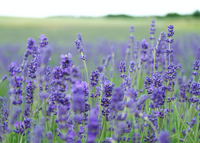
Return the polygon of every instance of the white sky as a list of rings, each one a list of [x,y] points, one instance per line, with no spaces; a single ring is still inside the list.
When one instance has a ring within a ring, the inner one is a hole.
[[[83,16],[103,16],[109,14],[126,14],[136,16],[161,15],[164,15],[168,13],[175,12],[181,14],[188,14],[192,13],[196,10],[200,10],[200,0],[0,0],[0,16],[8,16],[31,17],[42,17],[62,15]]]

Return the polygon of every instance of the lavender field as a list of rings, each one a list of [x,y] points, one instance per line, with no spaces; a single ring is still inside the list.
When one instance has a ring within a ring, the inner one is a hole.
[[[0,17],[0,51],[1,70],[0,91],[0,142],[7,143],[117,143],[178,143],[182,142],[189,143],[200,143],[200,103],[199,99],[200,91],[199,75],[200,65],[200,20],[192,17],[175,19],[143,18],[128,19],[82,18],[57,18],[35,19]]]

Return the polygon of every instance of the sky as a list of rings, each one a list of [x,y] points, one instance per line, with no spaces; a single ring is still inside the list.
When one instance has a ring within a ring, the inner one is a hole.
[[[196,10],[200,10],[200,0],[142,0],[86,0],[0,0],[0,16],[28,17],[37,17],[39,18],[51,16],[94,16],[92,17],[104,16],[110,14],[125,14],[135,16],[144,16],[157,15],[162,16],[168,14],[166,13],[171,13],[175,12],[181,14],[191,14]]]

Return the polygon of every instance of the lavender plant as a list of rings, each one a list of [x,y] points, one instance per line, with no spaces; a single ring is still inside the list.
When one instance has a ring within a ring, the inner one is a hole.
[[[149,41],[151,46],[149,46],[148,41],[144,39],[139,42],[134,42],[133,34],[134,30],[133,26],[130,27],[130,33],[127,51],[121,61],[117,63],[117,54],[113,47],[107,57],[102,59],[102,63],[89,73],[86,63],[87,59],[83,47],[83,41],[80,33],[74,43],[79,52],[85,71],[85,75],[82,74],[81,66],[76,66],[73,61],[71,53],[63,53],[60,57],[60,64],[52,68],[49,64],[51,57],[51,51],[47,37],[43,33],[39,38],[38,45],[32,37],[28,39],[27,46],[21,64],[13,62],[9,65],[7,74],[1,78],[0,84],[8,80],[9,87],[8,94],[0,99],[0,142],[7,143],[34,143],[38,142],[45,143],[65,142],[70,143],[142,143],[142,142],[153,143],[185,142],[196,143],[200,141],[200,131],[199,127],[200,123],[200,102],[198,97],[200,94],[199,71],[200,63],[198,58],[194,63],[192,68],[193,70],[191,79],[187,80],[182,69],[182,65],[177,63],[174,59],[173,50],[174,39],[171,38],[174,34],[174,26],[169,24],[168,29],[167,40],[165,32],[161,32],[160,36],[158,37],[156,46],[154,45],[155,35],[155,21],[152,21],[150,32],[151,36]]]

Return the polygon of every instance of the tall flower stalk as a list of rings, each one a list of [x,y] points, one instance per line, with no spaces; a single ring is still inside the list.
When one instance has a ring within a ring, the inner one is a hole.
[[[130,26],[129,33],[130,33],[129,37],[128,46],[126,50],[125,61],[126,63],[127,61],[128,56],[129,54],[132,59],[132,55],[133,49],[132,48],[134,41],[134,36],[133,35],[134,31],[134,27],[132,26]]]
[[[79,35],[78,33],[77,38],[74,42],[76,47],[79,51],[79,52],[81,55],[80,54],[80,58],[83,62],[85,71],[85,76],[87,80],[88,84],[89,84],[90,83],[89,80],[88,71],[86,63],[86,61],[85,61],[87,57],[88,56],[84,55],[83,43],[82,38],[80,33]],[[91,92],[90,88],[90,85],[89,85],[88,85],[89,89],[89,96]],[[90,101],[91,103],[91,100]]]
[[[167,44],[168,42],[169,48],[167,51],[167,52],[169,59],[169,64],[171,63],[170,56],[172,52],[173,54],[173,49],[170,48],[171,43],[175,42],[174,41],[174,39],[172,39],[172,37],[174,34],[174,29],[173,31],[174,27],[173,25],[169,25],[168,27],[168,31],[167,35],[168,39],[166,39]]]

